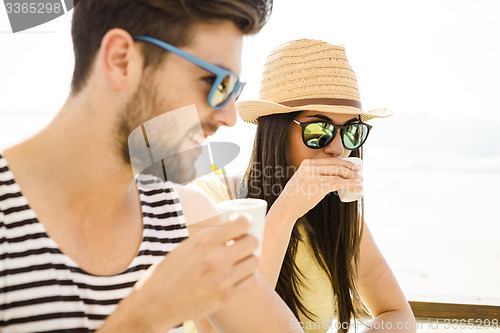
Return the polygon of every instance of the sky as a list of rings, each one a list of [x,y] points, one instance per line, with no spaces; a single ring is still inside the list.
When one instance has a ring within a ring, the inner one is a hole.
[[[500,290],[497,283],[500,272],[487,265],[479,267],[478,255],[495,260],[500,259],[500,249],[497,245],[474,253],[467,248],[459,253],[465,241],[479,248],[485,244],[493,244],[493,237],[500,232],[498,214],[478,207],[496,207],[497,189],[500,185],[500,136],[500,111],[499,100],[500,93],[500,0],[349,0],[275,0],[273,13],[269,22],[258,35],[245,38],[243,53],[241,78],[248,83],[239,100],[258,99],[260,75],[267,54],[280,44],[299,38],[311,38],[345,46],[348,59],[357,75],[364,110],[384,107],[392,109],[395,115],[386,120],[373,120],[374,128],[366,145],[365,172],[367,180],[365,195],[367,216],[380,225],[374,225],[373,230],[405,287],[457,294],[500,296]],[[0,149],[29,136],[46,124],[62,106],[68,94],[74,62],[70,35],[71,15],[67,14],[55,20],[23,32],[12,34],[4,7],[0,5]],[[242,148],[241,157],[228,166],[228,171],[241,171],[246,166],[256,126],[239,121],[234,128],[222,128],[210,141],[232,141]],[[490,276],[489,281],[463,275],[462,264]],[[399,247],[414,249],[412,257],[418,267],[412,267],[403,253],[393,250]],[[405,230],[397,229],[408,210],[412,212],[405,220]],[[441,241],[457,241],[443,252]],[[432,260],[436,261],[424,272],[414,272]],[[424,239],[428,252],[419,247]],[[391,237],[393,229],[399,231],[398,237]],[[436,284],[436,275],[446,282]],[[425,233],[429,229],[438,230],[431,235]],[[464,287],[467,281],[472,281],[470,289]],[[476,229],[470,229],[470,221],[474,222]],[[418,242],[407,242],[413,236]],[[388,210],[388,202],[395,208]]]
[[[500,44],[498,36],[500,29],[500,2],[492,0],[445,1],[441,0],[408,1],[386,0],[356,0],[348,1],[326,0],[276,0],[273,14],[268,24],[258,35],[247,38],[244,47],[242,78],[249,82],[240,99],[258,98],[259,75],[268,52],[281,43],[300,38],[312,38],[345,45],[350,63],[358,76],[364,108],[389,107],[399,114],[424,113],[439,117],[464,117],[475,116],[500,118],[500,109],[496,96],[500,86]],[[73,64],[70,34],[70,15],[65,15],[55,20],[21,33],[12,34],[4,7],[0,5],[0,40],[1,44],[0,83],[0,114],[28,112],[53,115],[64,101],[67,95]]]

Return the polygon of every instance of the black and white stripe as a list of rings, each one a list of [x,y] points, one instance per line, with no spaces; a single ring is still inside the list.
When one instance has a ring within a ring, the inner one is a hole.
[[[97,330],[103,323],[107,316],[114,311],[119,301],[129,294],[133,286],[151,265],[158,262],[169,252],[175,249],[188,235],[178,196],[171,183],[166,183],[151,176],[141,176],[137,179],[143,214],[143,239],[137,255],[126,269],[120,273],[112,276],[96,276],[83,271],[72,259],[61,252],[54,241],[49,237],[17,185],[5,159],[0,155],[0,332],[87,332]],[[170,332],[182,332],[182,327]]]

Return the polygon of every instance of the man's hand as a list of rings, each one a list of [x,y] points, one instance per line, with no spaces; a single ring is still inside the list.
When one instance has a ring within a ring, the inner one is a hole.
[[[185,320],[201,318],[217,310],[234,295],[253,286],[256,281],[255,273],[258,268],[258,259],[252,254],[259,244],[256,238],[246,233],[250,226],[250,222],[242,216],[222,224],[210,227],[183,242],[180,246],[167,255],[165,259],[150,268],[145,276],[138,282],[129,296],[121,301],[116,311],[103,326],[102,331],[118,329],[123,332],[123,325],[133,328],[134,332],[143,331],[163,332],[180,324]]]

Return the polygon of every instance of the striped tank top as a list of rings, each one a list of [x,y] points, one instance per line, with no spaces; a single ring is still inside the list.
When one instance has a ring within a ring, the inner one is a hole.
[[[114,311],[119,301],[129,295],[134,285],[145,273],[150,266],[162,260],[167,253],[175,249],[188,235],[184,217],[177,193],[170,182],[164,182],[155,177],[142,175],[136,179],[140,194],[143,216],[143,238],[138,253],[126,269],[116,275],[108,276],[96,276],[83,271],[74,261],[59,250],[55,241],[48,236],[44,227],[38,220],[36,214],[30,207],[7,164],[0,153],[0,332],[91,332],[100,328],[108,315]],[[182,326],[169,332],[182,332]]]

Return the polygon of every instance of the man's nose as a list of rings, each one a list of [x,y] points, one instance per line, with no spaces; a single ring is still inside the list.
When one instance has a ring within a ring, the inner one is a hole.
[[[213,111],[214,113],[213,119],[217,122],[224,126],[226,126],[231,127],[235,125],[237,120],[236,110],[236,106],[234,97],[231,97],[231,98],[228,102],[223,108],[216,110]]]

